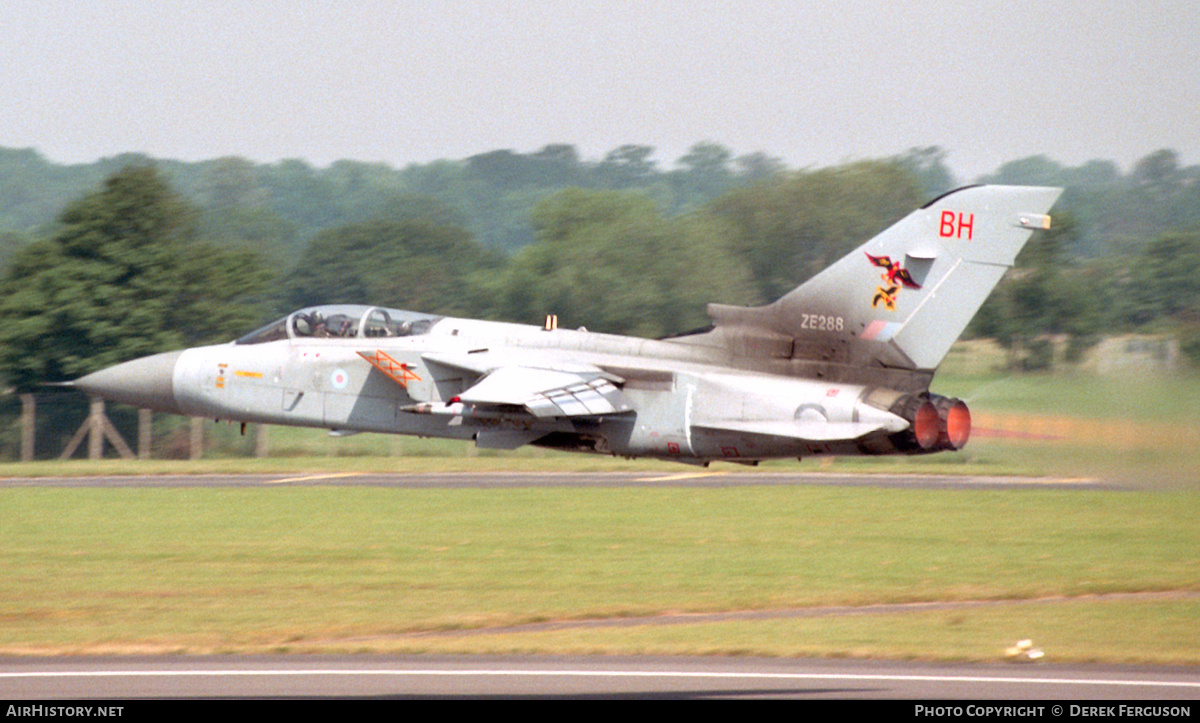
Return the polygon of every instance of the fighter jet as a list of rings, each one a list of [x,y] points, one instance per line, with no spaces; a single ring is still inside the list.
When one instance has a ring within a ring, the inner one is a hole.
[[[938,365],[1034,231],[1050,227],[1049,211],[1062,189],[974,185],[945,194],[921,207],[775,302],[758,308],[709,304],[710,328],[664,339],[646,339],[559,328],[551,315],[542,326],[454,318],[372,306],[325,306],[301,309],[233,342],[159,354],[119,364],[78,379],[73,385],[89,394],[143,408],[230,421],[326,428],[337,433],[374,432],[472,440],[481,448],[513,449],[523,445],[704,464],[717,460],[752,463],[767,459],[833,455],[919,454],[963,448],[971,433],[970,413],[965,402],[928,391]]]

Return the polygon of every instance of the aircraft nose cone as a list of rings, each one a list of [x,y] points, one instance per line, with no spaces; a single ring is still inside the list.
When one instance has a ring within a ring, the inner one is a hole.
[[[90,395],[98,396],[110,401],[128,404],[136,407],[181,414],[174,392],[173,380],[176,363],[183,351],[173,351],[141,358],[115,365],[85,376],[75,381],[73,386]]]

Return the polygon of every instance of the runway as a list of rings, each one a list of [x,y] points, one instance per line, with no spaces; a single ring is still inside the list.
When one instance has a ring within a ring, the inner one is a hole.
[[[304,473],[46,477],[16,477],[0,479],[0,488],[27,486],[50,487],[221,487],[290,486],[372,486],[376,487],[466,489],[536,487],[682,487],[715,488],[745,486],[781,486],[814,485],[930,489],[1122,489],[1116,485],[1088,478],[1040,477],[1006,477],[979,475],[804,473],[729,469],[707,470],[665,468],[661,471],[573,472],[456,472],[426,473],[328,472]]]
[[[0,698],[15,700],[71,699],[101,701],[105,699],[253,698],[496,699],[510,698],[579,699],[900,699],[933,701],[970,700],[1044,701],[1075,700],[1175,701],[1190,715],[1191,701],[1200,696],[1200,670],[1031,665],[938,665],[913,662],[746,658],[516,657],[344,656],[69,658],[0,658]],[[1054,715],[1049,704],[1041,715]]]

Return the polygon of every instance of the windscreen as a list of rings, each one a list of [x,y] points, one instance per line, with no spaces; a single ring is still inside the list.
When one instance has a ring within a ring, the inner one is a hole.
[[[238,339],[236,344],[256,344],[288,339],[345,339],[401,337],[424,334],[443,317],[401,310],[355,305],[331,305],[303,309],[270,323]]]

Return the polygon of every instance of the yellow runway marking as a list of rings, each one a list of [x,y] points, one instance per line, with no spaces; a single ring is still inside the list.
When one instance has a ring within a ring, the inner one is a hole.
[[[311,475],[300,477],[287,478],[269,481],[268,484],[281,484],[297,482],[307,482],[317,480],[343,478],[348,477],[361,476],[362,473],[350,472],[345,472],[341,473],[334,473]]]
[[[1099,480],[1094,477],[1077,477],[1067,478],[1051,477],[1024,479],[1013,479],[1002,477],[998,477],[997,479],[1006,483],[1029,484],[1035,485],[1040,484],[1052,484],[1056,485],[1067,484],[1076,484],[1087,485],[1096,484]]]
[[[694,478],[725,475],[729,473],[722,471],[706,471],[687,472],[655,477],[647,477],[639,478],[638,481],[669,481]]]

